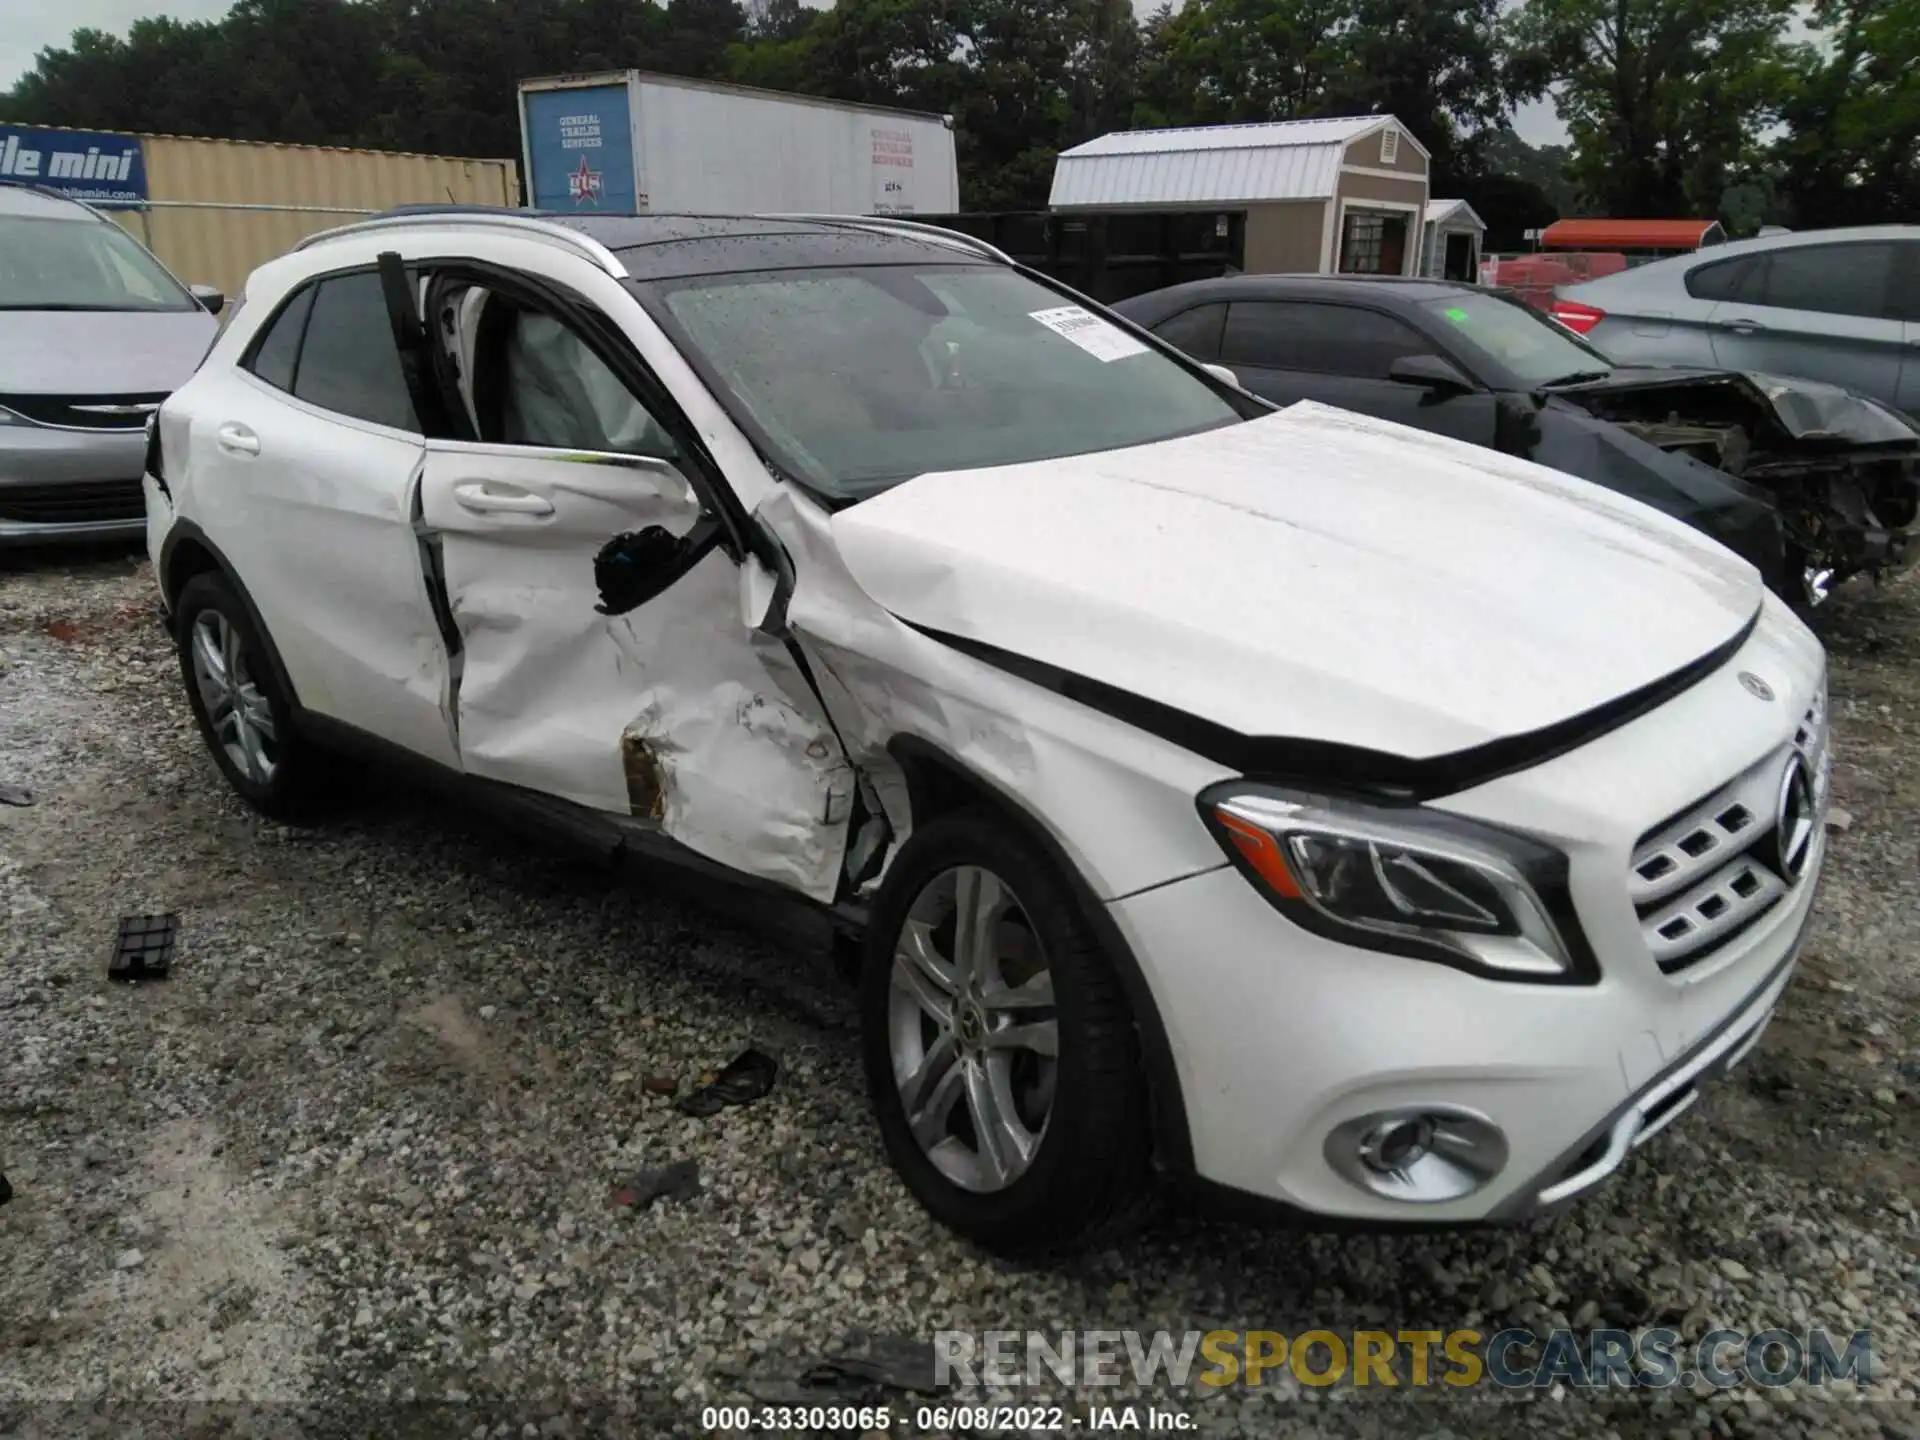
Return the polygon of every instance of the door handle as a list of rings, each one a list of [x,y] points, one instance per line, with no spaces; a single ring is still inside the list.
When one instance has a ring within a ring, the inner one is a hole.
[[[1737,318],[1721,322],[1723,327],[1739,334],[1748,335],[1762,332],[1767,328],[1758,322],[1747,318]]]
[[[243,425],[231,422],[219,426],[216,435],[218,447],[230,453],[256,455],[260,453],[261,443],[256,434]]]
[[[484,481],[470,481],[457,484],[453,489],[454,498],[461,507],[475,513],[506,513],[538,516],[551,515],[554,510],[553,504],[543,497],[517,488],[494,488]]]

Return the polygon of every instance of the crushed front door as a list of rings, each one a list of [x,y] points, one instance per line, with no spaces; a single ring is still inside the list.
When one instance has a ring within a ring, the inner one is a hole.
[[[547,315],[508,305],[511,321],[481,328],[483,342],[504,347],[492,361],[467,353],[467,373],[482,382],[462,390],[480,440],[428,442],[420,486],[419,523],[454,653],[451,704],[460,763],[470,775],[634,817],[711,860],[826,901],[834,896],[844,849],[854,781],[837,741],[786,648],[743,621],[739,568],[717,539],[718,522],[683,474],[671,439],[584,340]]]

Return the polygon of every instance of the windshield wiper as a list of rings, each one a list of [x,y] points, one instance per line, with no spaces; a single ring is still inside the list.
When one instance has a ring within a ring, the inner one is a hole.
[[[117,312],[124,308],[119,306],[61,303],[42,303],[17,304],[9,303],[0,304],[0,312],[20,312],[35,311],[58,312]]]
[[[1610,378],[1612,370],[1589,370],[1573,372],[1541,383],[1541,388],[1554,388]]]

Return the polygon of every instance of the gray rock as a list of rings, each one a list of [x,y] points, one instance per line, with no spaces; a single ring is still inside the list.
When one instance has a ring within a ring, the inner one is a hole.
[[[14,1202],[5,1209],[0,1315],[29,1317],[49,1340],[7,1352],[28,1391],[140,1402],[213,1392],[276,1396],[320,1414],[423,1401],[458,1406],[447,1433],[542,1434],[573,1394],[632,1401],[636,1435],[692,1432],[704,1405],[740,1401],[738,1374],[824,1353],[859,1326],[927,1341],[939,1329],[1344,1330],[1469,1323],[1685,1325],[1690,1333],[1774,1316],[1789,1327],[1920,1335],[1913,1271],[1920,1214],[1899,1183],[1900,1108],[1920,1084],[1912,1043],[1912,957],[1920,945],[1910,837],[1920,830],[1910,764],[1920,702],[1920,575],[1841,592],[1822,619],[1836,704],[1837,794],[1856,822],[1830,855],[1802,968],[1758,1049],[1609,1184],[1551,1225],[1471,1234],[1328,1236],[1174,1220],[1077,1261],[1015,1266],[988,1259],[931,1222],[885,1165],[863,1094],[854,1004],[797,926],[738,896],[707,907],[673,876],[604,873],[397,786],[375,785],[311,827],[264,826],[222,786],[186,708],[165,636],[112,618],[151,605],[152,577],[131,560],[9,558],[0,568],[0,769],[41,799],[0,819],[0,1085]],[[1914,1403],[1913,1377],[1893,1366],[1880,1404],[1675,1392],[1669,1402],[1567,1391],[1549,1409],[1409,1407],[1405,1388],[1267,1386],[1058,1392],[1068,1406],[1137,1402],[1204,1418],[1205,1433],[1381,1440],[1407,1433],[1557,1437],[1877,1434],[1879,1418]],[[98,916],[177,906],[191,911],[192,956],[166,992],[99,991]],[[647,1076],[682,1082],[751,1045],[783,1056],[782,1082],[760,1104],[695,1123],[644,1091]],[[698,1163],[698,1202],[613,1210],[607,1190],[679,1158]],[[100,1284],[100,1256],[143,1250],[110,1305],[79,1302]],[[44,627],[62,617],[91,626],[86,644],[53,643]]]

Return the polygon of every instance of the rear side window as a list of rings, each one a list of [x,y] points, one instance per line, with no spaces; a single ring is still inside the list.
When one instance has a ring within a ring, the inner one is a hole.
[[[1236,302],[1229,307],[1221,345],[1221,358],[1225,363],[1384,380],[1396,358],[1434,353],[1433,348],[1414,328],[1378,312],[1348,306],[1295,302]]]
[[[1743,284],[1737,299],[1772,307],[1865,318],[1892,318],[1896,313],[1893,282],[1897,249],[1890,241],[1849,244],[1796,246],[1768,252],[1764,268],[1755,281]]]
[[[415,433],[421,429],[408,394],[377,273],[366,271],[324,279],[316,286],[291,392],[312,404],[343,415]]]
[[[1741,298],[1742,285],[1761,267],[1764,256],[1746,256],[1693,268],[1686,273],[1684,283],[1689,295],[1698,300],[1723,301]]]
[[[1228,307],[1221,302],[1202,305],[1179,313],[1161,322],[1154,329],[1154,333],[1169,344],[1195,358],[1204,361],[1214,361],[1219,357]]]
[[[254,342],[250,354],[241,364],[268,384],[292,394],[299,351],[313,297],[315,287],[308,285],[297,292]]]

